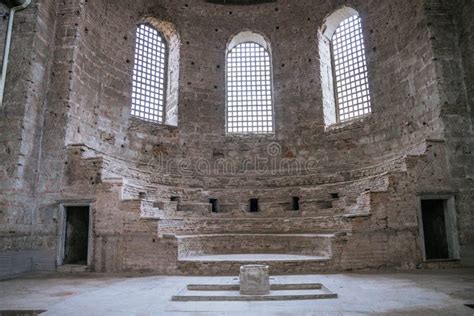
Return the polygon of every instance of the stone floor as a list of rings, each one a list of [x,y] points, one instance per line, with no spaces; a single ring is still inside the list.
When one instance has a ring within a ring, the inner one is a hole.
[[[412,315],[474,315],[474,309],[467,308],[464,304],[474,304],[474,270],[459,270],[419,271],[405,272],[351,273],[324,275],[296,276],[275,277],[281,282],[291,283],[300,282],[308,283],[319,282],[340,295],[338,299],[332,299],[309,301],[255,302],[172,302],[170,298],[190,283],[227,283],[231,277],[183,277],[161,276],[134,277],[126,276],[108,276],[89,274],[70,276],[61,275],[33,276],[0,281],[0,310],[48,310],[44,315],[260,315],[359,315],[363,314]]]

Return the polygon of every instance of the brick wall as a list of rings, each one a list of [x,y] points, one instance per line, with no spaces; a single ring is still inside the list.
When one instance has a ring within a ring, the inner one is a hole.
[[[6,98],[6,106],[0,118],[0,157],[2,161],[0,208],[0,223],[6,224],[1,248],[55,248],[58,200],[65,197],[78,199],[102,192],[87,180],[76,186],[64,185],[82,176],[83,164],[68,166],[72,161],[66,147],[81,143],[104,161],[101,172],[103,178],[124,177],[135,183],[137,193],[145,187],[148,195],[165,198],[176,195],[187,201],[206,202],[206,197],[212,195],[235,204],[252,194],[271,199],[273,190],[279,188],[276,200],[300,194],[305,186],[315,187],[365,178],[401,168],[393,162],[423,146],[426,139],[446,139],[451,180],[448,189],[456,194],[463,256],[472,258],[472,170],[472,103],[474,92],[471,88],[473,79],[471,2],[459,0],[458,7],[443,1],[372,0],[368,1],[288,0],[254,6],[222,6],[200,1],[136,1],[68,0],[64,1],[38,0],[28,9],[18,14]],[[343,4],[354,7],[362,17],[371,86],[373,113],[366,119],[328,130],[324,123],[318,40],[318,31],[327,16]],[[244,29],[261,32],[269,39],[272,46],[276,135],[256,137],[225,136],[225,51],[228,39]],[[180,45],[179,66],[177,126],[159,126],[130,118],[131,81],[136,24],[148,17],[173,23]],[[108,250],[94,260],[102,270],[120,270],[120,262],[131,262],[130,267],[160,267],[160,271],[174,270],[158,259],[160,250],[171,255],[176,251],[168,242],[154,243],[145,235],[125,240],[118,236],[103,236],[97,248]],[[139,253],[145,258],[151,257],[155,263],[134,262],[127,253],[142,238],[155,254]],[[335,188],[354,203],[364,187],[348,186]],[[236,171],[221,174],[219,160],[235,163]],[[281,162],[307,168],[301,174],[292,169],[282,171]],[[425,189],[446,191],[444,186],[412,187],[413,195]],[[266,169],[259,171],[257,158],[265,161]],[[106,252],[118,260],[111,263],[105,260]],[[367,189],[375,189],[380,185],[374,184]]]

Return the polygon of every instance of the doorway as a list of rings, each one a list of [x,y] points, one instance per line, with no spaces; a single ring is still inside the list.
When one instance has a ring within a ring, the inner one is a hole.
[[[60,265],[88,265],[89,251],[90,220],[90,211],[89,206],[65,206],[63,214],[64,218],[63,233],[62,258]]]
[[[427,260],[436,260],[449,259],[449,251],[447,239],[446,222],[444,211],[444,200],[422,200],[422,217],[424,237],[426,257]]]
[[[420,198],[419,205],[420,233],[424,259],[426,261],[449,260],[454,260],[459,259],[458,241],[456,223],[456,214],[454,208],[454,198],[443,196],[429,196]]]

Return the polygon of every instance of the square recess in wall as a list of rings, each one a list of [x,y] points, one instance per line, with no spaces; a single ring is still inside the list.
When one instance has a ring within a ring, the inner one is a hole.
[[[251,198],[249,201],[249,211],[250,213],[254,213],[259,212],[259,200],[256,198]]]

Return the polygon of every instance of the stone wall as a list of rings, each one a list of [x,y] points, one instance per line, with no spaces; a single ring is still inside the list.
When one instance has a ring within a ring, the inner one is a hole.
[[[472,59],[472,52],[469,48],[470,43],[469,34],[472,32],[468,25],[464,24],[465,20],[464,12],[472,11],[468,3],[462,1],[458,3],[436,0],[426,1],[426,12],[434,56],[439,100],[440,113],[443,135],[447,145],[448,168],[450,172],[451,186],[450,191],[456,193],[456,205],[459,217],[465,219],[459,223],[460,235],[460,244],[466,264],[472,264],[473,253],[472,218],[472,202],[474,197],[473,184],[473,173],[474,167],[473,153],[472,107],[470,99],[470,92],[472,84],[472,80],[469,75]]]
[[[375,4],[364,2],[349,3],[357,8],[363,17],[370,73],[373,78],[372,87],[374,113],[366,122],[353,124],[337,130],[325,131],[322,109],[317,34],[325,16],[338,8],[329,1],[315,6],[313,2],[301,1],[296,4],[288,3],[258,5],[248,12],[248,7],[211,5],[200,1],[192,4],[183,1],[149,4],[117,2],[107,5],[99,1],[87,1],[73,18],[81,25],[76,31],[75,61],[71,83],[70,102],[77,105],[71,108],[66,143],[83,143],[115,156],[127,156],[133,159],[157,152],[171,156],[211,159],[224,157],[242,160],[254,157],[268,157],[267,146],[273,142],[277,142],[287,156],[304,160],[314,158],[322,162],[322,172],[353,168],[355,163],[359,166],[367,166],[404,151],[408,146],[439,134],[436,107],[431,93],[436,85],[428,32],[423,26],[424,12],[421,0],[414,4],[384,2]],[[267,36],[272,44],[275,94],[276,136],[249,138],[225,136],[224,126],[225,122],[225,47],[231,36],[241,30],[241,25],[261,32]],[[179,128],[175,130],[129,120],[131,81],[130,74],[133,66],[134,26],[145,15],[175,23],[181,39]],[[296,41],[296,34],[305,34],[305,40]],[[347,157],[351,159],[330,159],[330,157]],[[413,15],[413,19],[405,19],[407,14]],[[97,25],[96,20],[106,21]]]
[[[474,193],[473,189],[474,173],[474,132],[473,128],[474,114],[474,38],[474,22],[471,17],[474,12],[474,4],[470,1],[459,1],[459,5],[454,8],[457,20],[458,36],[456,40],[460,48],[460,54],[462,59],[462,63],[459,67],[463,69],[460,73],[464,75],[464,84],[467,94],[467,101],[457,114],[465,119],[459,120],[449,120],[452,125],[460,124],[459,122],[466,124],[461,132],[458,128],[453,130],[453,144],[452,155],[455,165],[455,172],[462,195],[461,201],[462,217],[467,220],[462,224],[464,226],[462,238],[463,250],[466,260],[470,265],[474,265],[474,250],[473,217]]]
[[[15,19],[10,59],[7,77],[4,105],[0,112],[0,225],[0,251],[6,251],[8,262],[17,262],[21,257],[33,261],[44,256],[41,249],[47,254],[52,262],[50,249],[55,249],[55,240],[51,236],[55,228],[52,221],[52,214],[42,212],[40,199],[36,194],[41,146],[43,117],[46,109],[45,97],[50,87],[52,52],[55,33],[56,6],[54,0],[36,1],[27,9],[17,13]],[[5,34],[7,20],[3,19],[2,38]]]
[[[342,216],[356,212],[364,207],[360,199],[364,192],[388,191],[384,201],[402,201],[411,226],[405,231],[396,225],[389,231],[368,225],[374,242],[367,243],[363,234],[335,244],[343,251],[333,268],[364,267],[363,256],[373,255],[372,268],[383,265],[412,267],[420,262],[416,228],[416,194],[428,191],[456,194],[462,257],[467,263],[474,258],[472,228],[472,115],[473,87],[471,2],[459,0],[458,7],[443,1],[373,0],[369,1],[287,0],[253,6],[216,5],[201,1],[176,0],[134,1],[70,0],[59,2],[40,0],[17,16],[19,28],[14,37],[11,71],[7,85],[6,106],[0,119],[3,169],[1,174],[0,221],[4,225],[1,249],[54,249],[57,232],[58,203],[63,200],[94,200],[95,223],[94,266],[97,271],[149,270],[170,274],[177,271],[177,241],[160,235],[155,222],[140,222],[143,199],[167,209],[161,230],[177,233],[175,218],[183,233],[192,228],[197,214],[208,216],[210,198],[218,198],[230,220],[241,216],[250,197],[259,197],[268,216],[296,217],[287,213],[293,196],[301,196],[303,207],[327,218],[313,221],[314,229],[343,229]],[[355,8],[362,17],[371,88],[373,113],[368,118],[329,128],[325,127],[317,34],[326,17],[344,4]],[[276,134],[264,136],[230,136],[225,134],[225,48],[231,36],[245,29],[264,33],[272,47]],[[136,24],[150,18],[173,24],[179,46],[179,76],[173,120],[170,125],[157,125],[130,118],[131,85]],[[407,172],[405,155],[424,155],[428,139],[446,140],[448,163],[441,157],[434,158],[433,165],[449,167],[448,183],[428,186],[407,185],[395,193],[386,185],[386,172]],[[264,232],[267,228],[263,220],[242,228]],[[202,228],[233,225],[229,222],[203,223]],[[309,229],[301,220],[282,227]],[[387,241],[401,252],[386,253]],[[405,262],[396,261],[399,253],[408,253]],[[172,197],[178,198],[180,202],[169,203]]]
[[[474,94],[474,66],[472,62],[472,57],[474,53],[474,22],[470,17],[473,15],[474,5],[471,1],[464,0],[466,1],[459,1],[456,9],[459,10],[455,13],[460,14],[457,16],[458,30],[458,43],[461,49],[461,53],[463,62],[465,85],[467,89],[469,110],[471,117],[471,123],[474,113],[473,114]]]

